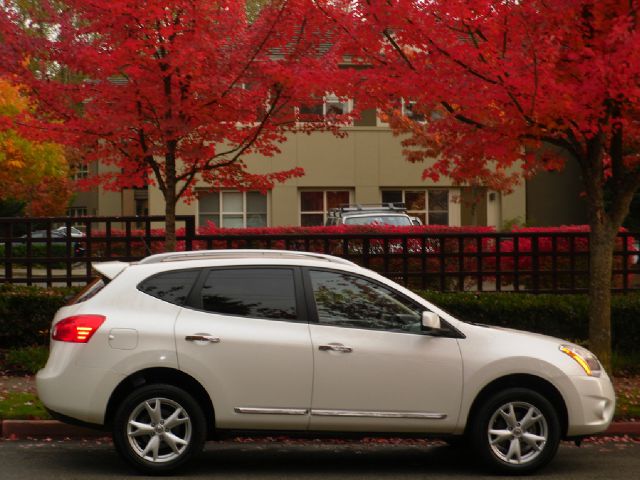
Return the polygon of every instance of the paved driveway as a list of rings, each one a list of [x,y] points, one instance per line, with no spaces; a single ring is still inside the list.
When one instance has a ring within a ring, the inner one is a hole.
[[[311,443],[297,444],[253,443],[208,443],[204,453],[178,478],[265,479],[318,479],[420,479],[509,478],[487,476],[477,470],[463,451],[439,444],[392,445]],[[0,476],[3,480],[24,479],[117,479],[134,473],[115,455],[109,440],[88,440],[84,441],[0,441]],[[640,442],[607,441],[598,443],[588,443],[579,448],[567,443],[562,445],[556,459],[541,474],[526,478],[543,478],[547,480],[632,479],[640,472]]]

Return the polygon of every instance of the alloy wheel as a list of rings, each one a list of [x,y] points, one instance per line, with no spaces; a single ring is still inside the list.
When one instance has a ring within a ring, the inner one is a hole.
[[[191,440],[192,432],[192,421],[187,412],[180,404],[173,400],[166,398],[150,398],[142,402],[134,408],[128,418],[126,429],[127,438],[132,449],[140,458],[153,463],[162,463],[174,461],[185,452]]]
[[[502,405],[494,412],[489,421],[487,434],[491,450],[496,457],[505,463],[519,465],[530,463],[540,456],[546,446],[549,436],[549,429],[547,421],[540,409],[529,403],[521,401],[514,401]]]

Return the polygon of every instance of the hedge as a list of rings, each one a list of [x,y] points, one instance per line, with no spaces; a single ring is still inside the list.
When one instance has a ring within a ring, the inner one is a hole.
[[[46,289],[37,287],[2,284],[0,288],[0,348],[16,347],[32,345],[44,345],[48,343],[50,325],[55,312],[62,306],[77,292],[80,288],[58,288]]]
[[[425,298],[463,320],[537,332],[575,341],[585,342],[588,338],[587,299],[586,295],[537,295],[517,293],[444,293],[428,291],[420,292]],[[53,315],[72,296],[77,292],[79,288],[46,288],[6,285],[0,285],[0,348],[34,345],[45,345],[48,341],[48,332]],[[612,302],[613,340],[614,352],[625,354],[634,353],[640,344],[640,294],[614,295]]]
[[[60,243],[52,243],[50,246],[50,255],[46,244],[39,242],[34,242],[31,246],[31,253],[30,257],[59,257],[63,258],[67,256],[67,248],[66,244]],[[25,258],[29,257],[26,244],[20,243],[16,243],[11,246],[11,256],[16,257]],[[0,246],[0,257],[5,257],[5,245],[3,242]],[[72,241],[71,246],[72,253],[74,249],[74,244]]]
[[[461,320],[524,330],[541,333],[586,344],[588,337],[588,297],[584,295],[535,294],[511,293],[446,293],[429,291],[420,293],[423,297]],[[612,342],[614,351],[623,354],[630,354],[636,352],[640,343],[640,293],[631,293],[612,296]]]

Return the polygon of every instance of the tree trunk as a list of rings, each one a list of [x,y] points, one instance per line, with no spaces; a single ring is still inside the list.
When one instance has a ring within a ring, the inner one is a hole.
[[[165,194],[165,252],[175,251],[176,247],[176,202],[175,185],[168,186],[167,191]]]
[[[174,140],[167,142],[167,153],[165,156],[165,189],[164,193],[165,203],[165,251],[175,251],[176,247],[176,208],[177,198],[176,189],[177,185],[176,174],[176,156],[177,142]]]
[[[611,374],[611,299],[613,251],[617,235],[597,221],[595,226],[592,221],[590,236],[589,248],[590,266],[589,293],[589,307],[588,311],[589,325],[589,338],[590,348],[597,356],[607,371]]]

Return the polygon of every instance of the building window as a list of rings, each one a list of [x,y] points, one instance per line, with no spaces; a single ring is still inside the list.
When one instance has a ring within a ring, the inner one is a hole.
[[[149,214],[148,203],[148,199],[142,198],[138,199],[135,199],[135,212],[136,216],[148,216]]]
[[[409,119],[413,121],[420,122],[425,122],[425,115],[416,111],[416,101],[410,100],[406,100],[402,99],[402,114]]]
[[[84,164],[75,164],[72,168],[72,172],[71,176],[72,180],[77,180],[84,179],[88,177],[88,165]]]
[[[395,113],[392,112],[400,112],[402,116],[406,117],[411,120],[417,122],[425,122],[426,118],[424,114],[416,111],[416,101],[412,100],[399,99],[392,102],[392,111],[378,111],[378,117],[377,124],[378,126],[387,127],[389,126],[389,117]],[[436,112],[433,112],[430,117],[432,120],[437,118]]]
[[[427,190],[382,190],[382,202],[386,203],[397,202],[403,202],[406,206],[409,215],[417,217],[421,220],[423,224],[436,225],[450,225],[449,210],[450,198],[450,191],[446,189],[431,189]]]
[[[201,192],[198,196],[198,211],[199,225],[204,227],[209,221],[218,227],[229,228],[264,227],[268,225],[267,212],[267,195],[257,192],[223,191],[219,192]]]
[[[309,190],[300,192],[300,226],[317,226],[324,225],[326,221],[328,211],[332,208],[337,208],[343,205],[348,205],[351,201],[352,192],[349,190]]]
[[[323,121],[325,117],[332,117],[349,114],[353,109],[353,100],[348,100],[344,101],[332,94],[327,94],[322,101],[312,102],[308,104],[302,105],[298,108],[298,122],[310,122]]]
[[[83,217],[87,216],[87,208],[85,207],[71,207],[67,209],[67,216],[72,217]]]

